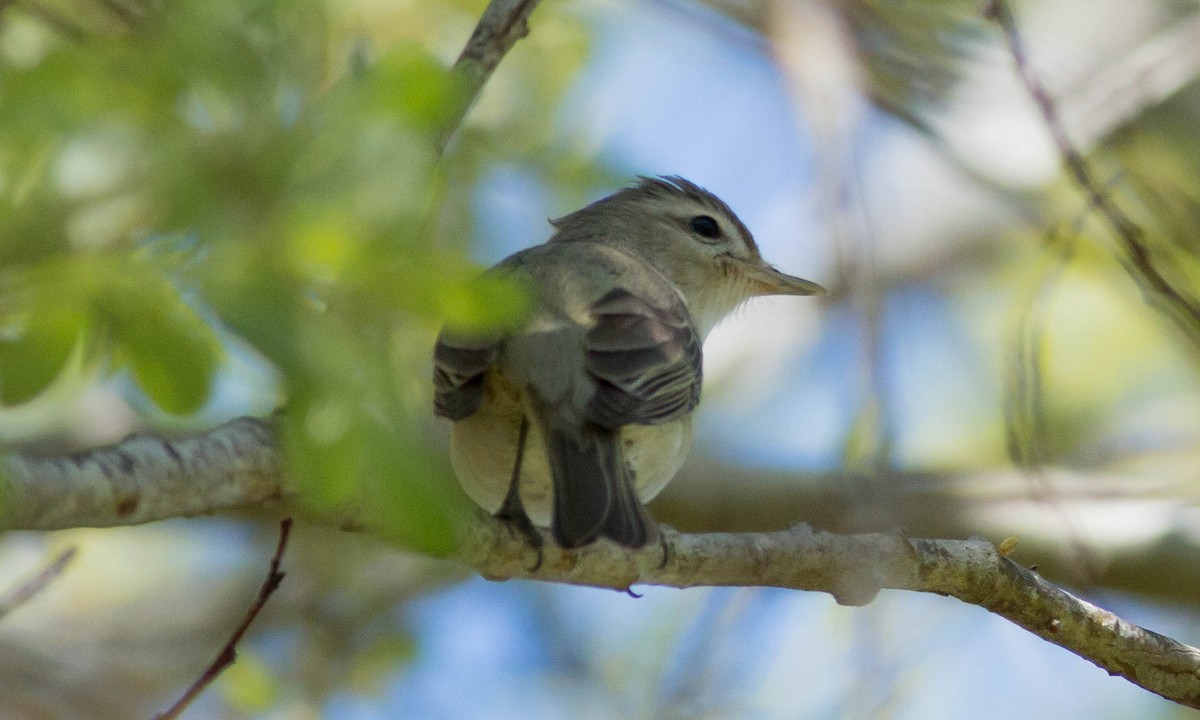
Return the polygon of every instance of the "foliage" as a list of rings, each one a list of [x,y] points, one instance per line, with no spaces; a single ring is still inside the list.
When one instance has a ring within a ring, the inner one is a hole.
[[[281,420],[298,484],[320,509],[355,504],[398,539],[435,553],[449,550],[449,517],[458,499],[447,487],[444,464],[427,446],[424,354],[439,323],[487,327],[517,316],[524,300],[507,284],[478,282],[461,243],[440,237],[442,213],[462,210],[446,201],[447,172],[438,150],[462,101],[462,89],[426,44],[404,38],[375,53],[367,37],[350,44],[343,31],[349,10],[313,0],[163,4],[127,16],[104,16],[103,6],[79,8],[73,17],[10,9],[5,16],[0,76],[0,402],[9,407],[37,398],[66,375],[127,373],[160,410],[181,416],[203,408],[225,355],[222,338],[234,333],[280,371],[289,412]]]

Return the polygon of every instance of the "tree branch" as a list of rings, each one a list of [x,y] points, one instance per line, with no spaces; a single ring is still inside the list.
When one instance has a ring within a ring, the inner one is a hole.
[[[1174,320],[1192,342],[1200,344],[1200,305],[1180,292],[1156,267],[1146,240],[1145,230],[1120,207],[1100,182],[1082,153],[1071,141],[1061,120],[1055,102],[1033,71],[1011,10],[1005,0],[990,0],[985,14],[998,24],[1004,35],[1021,81],[1038,108],[1072,180],[1084,194],[1117,239],[1124,252],[1122,262],[1130,276],[1138,283],[1148,303],[1159,308]]]
[[[16,455],[0,457],[0,528],[46,530],[76,527],[100,527],[133,525],[169,518],[209,514],[243,505],[259,505],[283,494],[277,446],[268,420],[241,417],[209,432],[174,440],[142,435],[133,436],[118,444],[61,457],[40,458]]]
[[[503,524],[483,514],[464,525],[458,556],[485,576],[493,579],[524,578],[621,589],[640,583],[680,587],[707,586],[764,586],[830,592],[843,604],[866,604],[882,589],[903,589],[951,596],[997,613],[1027,630],[1159,695],[1192,707],[1200,707],[1200,651],[1134,625],[1073,596],[1004,557],[987,540],[918,540],[896,533],[837,535],[801,526],[778,532],[680,534],[669,530],[666,549],[654,546],[635,552],[601,542],[577,552],[562,551],[547,541],[541,566],[533,571],[533,551]],[[172,441],[136,436],[119,444],[63,458],[0,458],[5,483],[9,528],[35,529],[132,524],[261,504],[288,493],[270,422],[242,417],[207,433]]]
[[[528,19],[541,0],[492,0],[482,15],[466,45],[454,65],[453,72],[460,82],[460,103],[439,144],[444,147],[459,126],[481,90],[505,55],[517,42],[528,34]]]
[[[1043,639],[1064,648],[1158,695],[1189,707],[1200,708],[1200,650],[1139,627],[1074,596],[1001,555],[991,543],[978,538],[964,541],[911,539],[899,534],[836,535],[799,525],[787,531],[764,533],[667,534],[667,561],[663,563],[663,549],[654,545],[634,552],[603,541],[578,551],[562,551],[547,540],[540,565],[533,570],[532,552],[522,539],[497,520],[489,518],[473,525],[463,551],[464,560],[490,579],[524,578],[626,590],[636,583],[683,588],[701,586],[763,586],[829,592],[843,605],[861,605],[870,602],[880,589],[901,589],[951,596],[998,614]]]

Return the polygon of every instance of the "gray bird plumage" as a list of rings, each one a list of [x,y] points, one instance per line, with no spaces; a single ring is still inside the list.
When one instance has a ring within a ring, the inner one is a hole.
[[[700,400],[702,338],[717,321],[748,297],[765,294],[813,294],[820,286],[780,273],[764,263],[748,230],[719,198],[680,178],[644,178],[637,184],[553,222],[556,232],[549,242],[517,253],[489,271],[527,286],[533,297],[533,309],[519,330],[496,337],[472,337],[444,329],[434,350],[435,411],[453,421],[451,458],[464,488],[487,509],[549,525],[558,545],[573,549],[603,536],[628,547],[641,547],[654,536],[654,526],[642,505],[674,475],[691,445],[691,413]]]

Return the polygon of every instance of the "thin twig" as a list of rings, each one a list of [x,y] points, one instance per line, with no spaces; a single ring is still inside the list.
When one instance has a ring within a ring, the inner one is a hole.
[[[169,709],[155,716],[155,720],[172,720],[177,717],[228,667],[236,660],[236,647],[250,625],[258,616],[271,596],[279,586],[285,574],[279,570],[282,557],[286,548],[292,523],[291,518],[286,518],[280,522],[279,540],[270,564],[268,575],[263,583],[253,604],[248,608],[241,621],[215,658],[200,676]]]
[[[985,11],[986,16],[997,23],[1003,31],[1020,79],[1037,106],[1072,179],[1085,194],[1118,240],[1125,252],[1123,264],[1142,289],[1148,301],[1164,310],[1184,331],[1192,342],[1200,344],[1200,306],[1180,293],[1156,268],[1145,240],[1146,232],[1122,210],[1098,180],[1084,156],[1071,141],[1060,118],[1055,102],[1033,71],[1010,8],[1005,0],[990,0]]]
[[[77,553],[77,547],[71,546],[59,553],[39,574],[18,586],[6,595],[0,598],[0,618],[4,617],[39,593],[60,575],[74,558]]]
[[[505,55],[517,42],[528,34],[528,19],[541,0],[492,0],[478,22],[472,34],[454,65],[453,72],[460,82],[458,107],[443,131],[439,144],[443,148],[462,122],[479,93]]]

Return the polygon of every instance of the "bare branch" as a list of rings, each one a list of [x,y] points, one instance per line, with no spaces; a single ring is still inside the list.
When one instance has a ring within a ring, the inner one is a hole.
[[[1122,210],[1096,177],[1089,163],[1068,136],[1054,101],[1032,69],[1021,37],[1010,9],[1004,0],[990,0],[986,13],[1003,31],[1022,83],[1037,106],[1072,179],[1084,193],[1117,239],[1125,253],[1122,263],[1141,288],[1148,302],[1160,308],[1178,324],[1190,340],[1200,345],[1200,306],[1177,290],[1154,265],[1144,230]]]
[[[61,552],[36,576],[15,588],[7,594],[0,597],[0,620],[12,611],[26,602],[39,593],[60,575],[74,558],[77,552],[77,547],[71,546]]]
[[[868,480],[865,473],[808,474],[731,466],[697,455],[651,506],[656,518],[691,532],[770,530],[786,528],[801,518],[830,531],[852,533],[902,527],[917,537],[963,537],[980,532],[1021,536],[1021,558],[1042,566],[1053,577],[1067,577],[1070,572],[1062,551],[1073,540],[1060,523],[1039,523],[1040,512],[1021,471],[919,472],[889,471],[875,481],[876,510],[865,514],[859,490]],[[34,459],[0,455],[0,508],[6,511],[3,529],[28,530],[132,525],[168,518],[212,514],[288,501],[294,491],[283,471],[279,447],[269,420],[242,418],[208,432],[168,441],[180,459],[162,458],[162,441],[136,436],[123,443],[62,458]],[[1191,560],[1196,548],[1171,523],[1184,481],[1044,468],[1044,477],[1100,558],[1101,572],[1092,579],[1095,585],[1186,603],[1194,602],[1200,571]],[[1096,526],[1095,512],[1104,518],[1133,506],[1145,512],[1148,502],[1156,507],[1162,524],[1109,542],[1085,530]],[[322,520],[345,529],[359,525],[351,507]],[[126,477],[120,462],[135,468],[135,477]]]
[[[532,572],[531,550],[496,520],[483,518],[465,523],[458,556],[487,577],[527,578],[623,589],[640,582],[686,588],[699,585],[779,587],[830,592],[845,604],[864,604],[884,587],[949,595],[1002,615],[1022,627],[1160,695],[1194,707],[1200,705],[1200,652],[1125,622],[1066,593],[1035,574],[1001,557],[987,541],[916,540],[897,534],[837,535],[801,527],[774,533],[721,533],[682,535],[670,531],[666,563],[658,546],[635,553],[602,543],[571,554],[546,544],[542,566]],[[8,479],[7,503],[19,510],[10,516],[10,527],[37,528],[127,524],[260,503],[279,496],[286,486],[269,423],[242,418],[203,435],[167,442],[141,437],[67,459],[0,459]],[[14,468],[21,472],[19,482],[12,482]]]
[[[4,511],[0,527],[45,530],[73,527],[100,527],[134,525],[167,518],[206,514],[243,505],[259,505],[283,494],[278,453],[268,420],[241,417],[209,432],[176,440],[136,435],[118,444],[62,457],[38,458],[23,456],[0,456],[0,506]]]
[[[964,541],[911,539],[899,534],[834,535],[801,525],[775,533],[667,535],[667,561],[662,548],[653,545],[636,552],[603,541],[578,551],[562,551],[546,541],[540,565],[532,570],[531,549],[504,525],[490,518],[473,525],[463,558],[487,578],[495,579],[524,578],[627,590],[636,583],[683,588],[701,586],[762,586],[829,592],[843,605],[868,604],[880,589],[912,590],[949,596],[988,609],[1036,635],[1168,699],[1193,708],[1200,708],[1200,650],[1129,623],[1060,589],[1035,573],[1003,557],[990,542],[978,539]]]
[[[261,586],[254,602],[247,610],[242,619],[216,657],[199,677],[169,709],[155,716],[156,720],[171,720],[178,717],[224,670],[236,661],[236,647],[251,624],[261,612],[269,598],[278,588],[284,577],[284,573],[279,570],[282,558],[287,546],[292,523],[291,518],[286,518],[280,522],[279,538],[276,549],[270,563],[268,575]]]
[[[452,122],[448,124],[440,143],[443,147],[457,129],[481,90],[505,55],[517,42],[528,34],[528,19],[541,0],[491,0],[476,26],[473,33],[454,65],[453,72],[462,83],[460,87],[460,103]]]

